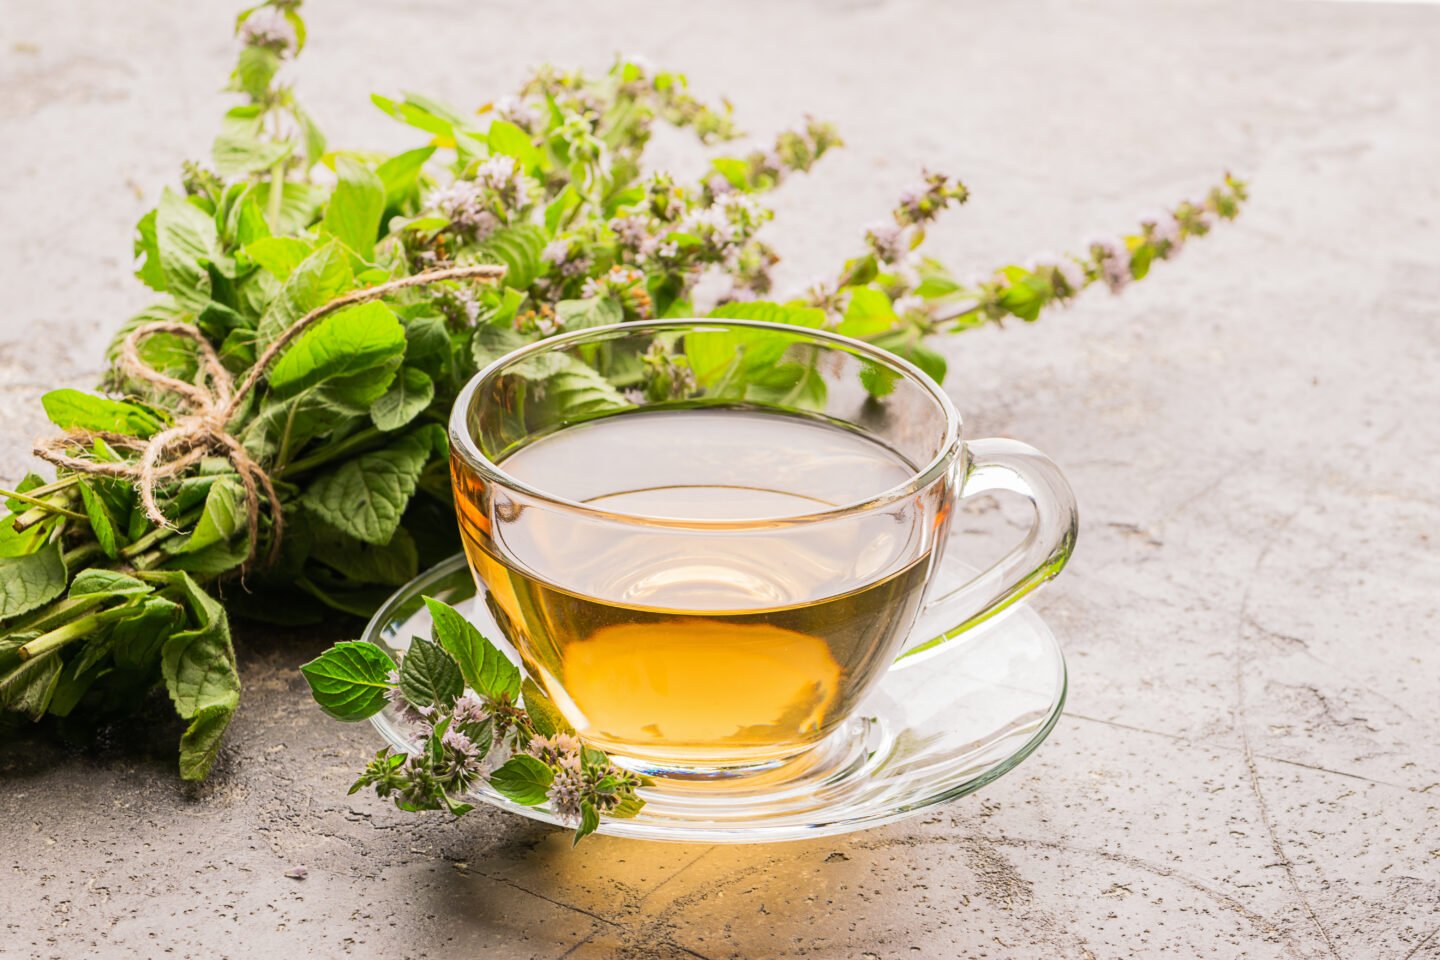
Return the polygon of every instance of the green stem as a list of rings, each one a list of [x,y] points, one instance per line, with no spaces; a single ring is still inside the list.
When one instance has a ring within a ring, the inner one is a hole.
[[[193,510],[181,517],[175,526],[160,526],[153,529],[148,533],[138,538],[119,552],[121,556],[128,559],[146,551],[161,541],[181,532],[181,528],[186,527],[198,519],[203,511],[202,507]]]
[[[287,478],[295,474],[309,470],[344,456],[353,450],[383,436],[383,432],[372,426],[358,431],[340,442],[332,444],[309,456],[300,458],[284,466],[278,473],[280,478]]]
[[[64,565],[68,570],[102,552],[102,549],[98,543],[92,541],[73,548],[63,554]]]
[[[283,207],[283,190],[285,183],[285,160],[280,160],[270,168],[270,194],[268,200],[268,217],[272,231],[278,236],[282,234],[280,221]]]
[[[165,559],[164,554],[158,550],[153,550],[131,558],[131,564],[134,569],[139,572],[146,571],[161,562]]]
[[[103,611],[79,618],[53,630],[21,646],[17,652],[21,662],[26,661],[54,650],[88,634],[96,628],[115,618],[112,611]]]
[[[27,493],[0,488],[0,498],[13,499],[53,513],[57,513],[77,519],[86,519],[85,515]]]
[[[16,624],[7,631],[8,635],[36,631],[47,631],[64,622],[72,616],[86,611],[102,603],[107,597],[103,594],[90,594],[59,600],[33,613],[26,619]]]
[[[67,489],[79,481],[78,475],[73,474],[27,491],[28,495],[35,497],[41,497]]]
[[[50,500],[42,500],[40,506],[36,506],[17,517],[11,526],[16,533],[23,532],[38,523],[57,513],[79,519],[87,519],[84,515],[72,511],[61,505],[68,501],[68,495],[63,494],[57,498]]]
[[[934,319],[936,324],[952,323],[961,319],[980,310],[983,305],[977,300],[967,308],[951,313],[947,313],[942,310],[938,311]]]

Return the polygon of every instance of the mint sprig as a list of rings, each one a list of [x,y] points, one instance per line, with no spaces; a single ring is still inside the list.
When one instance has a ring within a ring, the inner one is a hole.
[[[351,794],[369,786],[405,811],[446,810],[458,817],[473,808],[461,798],[482,780],[503,797],[523,806],[549,805],[550,812],[575,828],[575,843],[599,827],[602,815],[617,818],[635,817],[645,804],[635,791],[652,781],[613,765],[602,751],[582,745],[551,700],[528,678],[521,682],[519,669],[453,607],[426,596],[433,623],[430,639],[415,637],[398,667],[383,649],[365,642],[342,641],[300,668],[318,705],[334,718],[349,722],[367,719],[392,704],[415,733],[412,751],[381,750],[352,785]]]

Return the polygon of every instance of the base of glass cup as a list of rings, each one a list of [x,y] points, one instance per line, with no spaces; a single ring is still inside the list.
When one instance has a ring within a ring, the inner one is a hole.
[[[843,767],[858,749],[857,736],[866,726],[863,720],[842,722],[824,737],[782,755],[756,760],[736,760],[732,762],[696,762],[667,758],[629,756],[609,745],[604,747],[612,763],[632,772],[669,782],[704,784],[711,788],[727,786],[746,787],[759,783],[772,784],[813,777],[816,772]]]

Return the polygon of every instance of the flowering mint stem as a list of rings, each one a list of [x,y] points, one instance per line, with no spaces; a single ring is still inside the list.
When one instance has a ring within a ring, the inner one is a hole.
[[[275,235],[283,235],[281,221],[284,193],[286,161],[282,160],[272,166],[270,170],[270,194],[268,200],[268,218],[271,228]]]

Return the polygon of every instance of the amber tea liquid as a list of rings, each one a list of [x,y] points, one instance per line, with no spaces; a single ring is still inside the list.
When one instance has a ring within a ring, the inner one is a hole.
[[[915,618],[929,569],[928,537],[906,513],[877,511],[821,523],[787,524],[785,520],[864,500],[904,483],[914,467],[875,440],[825,423],[793,416],[728,409],[633,412],[574,426],[540,438],[502,461],[501,470],[541,491],[640,522],[583,515],[519,504],[498,489],[489,510],[481,481],[456,460],[461,527],[470,561],[489,591],[490,606],[535,677],[587,742],[617,755],[676,769],[761,765],[801,753],[835,727],[886,668]],[[653,519],[763,521],[731,530],[686,530]]]

